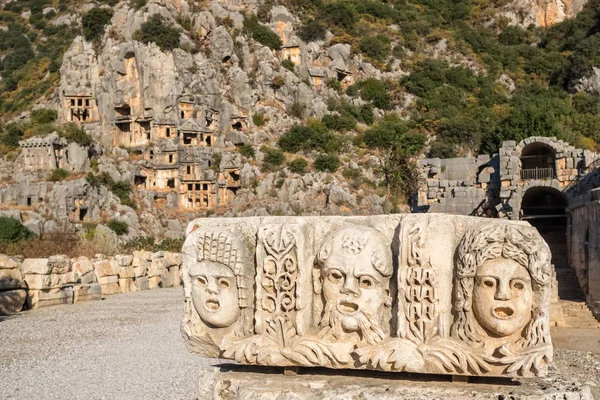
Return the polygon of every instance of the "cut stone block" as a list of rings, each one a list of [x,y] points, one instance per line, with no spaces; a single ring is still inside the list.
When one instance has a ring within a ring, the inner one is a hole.
[[[148,287],[150,290],[157,289],[162,286],[161,279],[162,281],[161,276],[151,276],[153,277],[148,277]]]
[[[139,266],[133,267],[134,276],[137,278],[137,277],[141,277],[146,275],[147,273],[147,267],[144,265]]]
[[[73,304],[73,294],[74,292],[72,287],[65,287],[60,289],[31,290],[28,291],[28,301],[31,309],[35,309],[41,307],[63,304]]]
[[[115,259],[119,265],[119,266],[124,267],[130,266],[131,265],[133,260],[133,256],[131,255],[117,255],[116,254]]]
[[[178,287],[182,284],[181,283],[179,277],[180,275],[178,266],[173,266],[167,269],[165,276],[164,274],[163,277],[163,287],[167,288]]]
[[[60,288],[72,284],[77,283],[79,277],[75,271],[63,274],[37,275],[36,274],[30,275],[25,275],[24,280],[27,284],[27,288],[36,290]]]
[[[549,328],[552,266],[550,250],[536,229],[522,222],[437,214],[393,214],[359,217],[265,217],[202,219],[190,223],[183,249],[183,273],[185,308],[182,332],[190,349],[206,357],[228,358],[243,364],[284,367],[317,367],[367,370],[472,376],[532,377],[547,375],[553,352]],[[466,197],[467,187],[456,188],[468,201],[453,204],[458,213],[474,207],[473,196]],[[149,288],[158,287],[159,277],[150,277]],[[161,283],[167,285],[168,275]]]
[[[136,288],[136,291],[148,290],[149,288],[149,282],[147,277],[140,277],[135,279],[134,284]]]
[[[81,256],[83,257],[77,257],[79,258],[73,260],[72,265],[72,269],[77,272],[81,276],[83,276],[87,274],[92,271],[93,271],[93,265],[91,261],[86,257]]]
[[[102,285],[114,283],[118,283],[119,279],[120,278],[116,275],[112,275],[114,276],[106,276],[98,279],[98,283]]]
[[[136,287],[135,287],[133,278],[119,278],[118,283],[120,288],[120,292],[122,293],[126,293],[134,291],[136,291]]]
[[[130,266],[121,266],[119,270],[119,278],[131,278],[135,277],[135,275],[134,268]]]
[[[0,269],[18,269],[19,265],[19,263],[14,259],[5,255],[1,254],[0,255]]]
[[[101,260],[103,261],[98,261],[94,263],[94,268],[96,276],[99,279],[107,276],[118,275],[120,266],[115,261],[105,260]]]
[[[20,312],[23,308],[27,298],[27,291],[24,289],[18,289],[5,291],[0,292],[0,316],[7,315],[11,315]]]
[[[150,277],[162,275],[165,269],[169,267],[169,262],[164,259],[165,258],[159,258],[161,259],[156,259],[152,260],[148,269],[147,275]]]
[[[102,289],[102,294],[105,295],[111,295],[120,293],[120,288],[118,283],[118,279],[117,277],[117,282],[112,283],[100,284],[100,285]]]
[[[182,257],[181,253],[164,252],[164,257],[168,262],[170,266],[181,266],[182,261]]]
[[[83,284],[83,285],[87,284],[96,283],[97,281],[95,274],[93,271],[89,271],[84,275],[79,277],[79,283]]]
[[[23,277],[21,271],[18,269],[0,269],[0,291],[6,290],[17,289],[23,287]]]
[[[86,301],[101,300],[102,296],[102,287],[98,284],[91,284],[87,285],[77,285],[73,287],[74,297],[74,303]]]
[[[53,256],[49,258],[33,259],[26,259],[23,261],[22,268],[24,274],[38,274],[42,275],[55,274],[64,274],[72,271],[70,260],[64,256]]]
[[[305,368],[301,368],[298,374],[286,375],[281,368],[260,368],[245,366],[229,366],[224,369],[212,366],[205,366],[200,369],[198,384],[198,399],[209,400],[266,400],[277,399],[310,400],[335,399],[359,399],[396,400],[400,399],[423,400],[460,400],[473,399],[484,400],[509,399],[554,400],[558,399],[573,400],[591,400],[593,397],[590,386],[581,383],[576,379],[554,373],[551,379],[544,380],[540,379],[519,380],[519,384],[507,385],[497,385],[461,382],[433,381],[397,378],[388,374],[368,371],[362,371],[360,375],[354,374],[313,372]]]

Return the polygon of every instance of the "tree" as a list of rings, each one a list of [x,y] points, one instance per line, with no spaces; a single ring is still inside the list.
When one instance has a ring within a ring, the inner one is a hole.
[[[89,41],[93,41],[100,38],[104,33],[105,26],[109,23],[112,17],[112,11],[109,9],[95,7],[97,8],[93,8],[82,17],[82,26],[85,39]]]
[[[266,46],[274,50],[278,50],[282,47],[282,42],[278,35],[269,28],[265,26],[260,24],[256,15],[250,14],[245,17],[243,24],[244,29],[253,39]]]
[[[144,43],[154,42],[163,51],[170,51],[180,46],[180,31],[170,24],[166,23],[164,17],[160,14],[153,14],[147,21],[143,23],[140,29],[134,33],[134,39]]]
[[[0,217],[0,244],[8,244],[17,242],[24,239],[28,239],[33,237],[33,233],[26,228],[21,222],[13,218],[7,217]]]
[[[365,132],[364,142],[368,147],[376,150],[380,165],[386,184],[388,197],[393,193],[398,193],[408,197],[415,192],[417,185],[417,178],[416,169],[411,157],[421,151],[425,144],[427,139],[425,135],[412,132],[404,121],[394,116],[387,116],[375,127]]]
[[[363,37],[360,41],[359,46],[361,52],[367,56],[379,61],[381,61],[386,58],[389,54],[391,46],[390,45],[390,41],[388,37],[380,34],[381,35]]]
[[[312,19],[298,29],[298,36],[306,43],[319,40],[324,40],[325,38],[326,31],[322,24],[315,20]]]
[[[322,172],[326,171],[333,172],[337,171],[340,165],[340,161],[337,155],[331,154],[319,154],[315,160],[314,165],[315,169]]]

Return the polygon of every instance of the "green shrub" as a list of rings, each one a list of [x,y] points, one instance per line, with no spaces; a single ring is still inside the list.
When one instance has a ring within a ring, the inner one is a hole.
[[[390,50],[390,41],[388,37],[380,34],[375,36],[366,36],[361,39],[359,43],[359,47],[361,52],[367,56],[371,58],[376,60],[381,61],[386,58],[389,54]]]
[[[89,146],[93,144],[93,140],[82,128],[77,125],[73,123],[65,123],[58,131],[59,135],[66,139],[70,142],[74,142],[80,145],[85,147]]]
[[[147,4],[148,0],[129,0],[129,2],[130,6],[136,10],[138,10],[145,6]]]
[[[265,125],[266,121],[263,113],[254,113],[252,116],[252,118],[254,125],[258,127],[263,126]]]
[[[393,57],[397,59],[401,59],[404,57],[405,53],[404,48],[401,46],[397,45],[392,49],[392,53]]]
[[[360,94],[363,99],[367,101],[371,101],[374,106],[378,108],[386,110],[391,108],[389,95],[386,90],[384,82],[380,81],[375,78],[369,78],[359,83]]]
[[[243,26],[246,33],[252,36],[253,39],[262,44],[274,50],[278,50],[281,48],[282,44],[281,40],[278,35],[269,28],[265,26],[260,24],[256,15],[252,14],[248,14],[244,18]]]
[[[106,172],[102,172],[96,175],[91,172],[86,176],[86,181],[93,187],[98,187],[102,185],[110,188],[115,183],[108,173]]]
[[[162,51],[170,51],[180,46],[180,31],[169,23],[167,23],[161,14],[153,14],[147,21],[142,24],[140,29],[134,33],[134,39],[147,44],[154,41]]]
[[[248,144],[244,144],[244,145],[238,147],[238,151],[242,156],[247,158],[250,159],[254,159],[255,157],[255,150],[252,146]]]
[[[116,197],[117,196],[120,200],[121,204],[128,206],[132,208],[137,208],[130,196],[131,190],[131,185],[126,181],[120,181],[118,182],[114,182],[110,185],[110,189]]]
[[[349,130],[353,130],[356,126],[357,120],[353,116],[349,114],[342,115],[330,114],[326,114],[322,119],[322,121],[327,128],[340,132],[345,132]]]
[[[326,31],[322,24],[315,20],[311,19],[305,24],[300,27],[298,31],[298,37],[307,43],[314,41],[320,40],[324,40],[325,38]]]
[[[306,151],[317,150],[321,150],[327,152],[335,152],[339,151],[341,144],[339,138],[332,134],[322,122],[318,121],[312,121],[308,126],[296,125],[293,126],[281,136],[278,143],[280,148],[284,151],[291,153],[295,153],[302,150]]]
[[[327,2],[321,12],[322,15],[328,23],[338,26],[344,29],[351,29],[355,25],[358,20],[357,16],[350,4],[346,3],[336,2]]]
[[[344,167],[342,171],[342,175],[347,179],[352,180],[357,180],[362,177],[362,172],[360,168],[348,168]]]
[[[266,146],[262,146],[261,150],[265,155],[263,161],[264,164],[267,164],[267,168],[272,167],[277,167],[282,165],[285,160],[285,156],[282,150],[270,148]]]
[[[295,65],[290,59],[286,59],[281,62],[281,66],[287,69],[292,72],[294,72],[295,66]]]
[[[308,163],[305,158],[299,157],[295,159],[288,163],[288,169],[293,173],[299,174],[303,174],[305,172],[307,165],[308,167]]]
[[[82,18],[82,26],[85,39],[89,41],[93,41],[99,39],[104,33],[105,27],[110,21],[112,17],[112,11],[108,9],[104,8],[100,8],[96,7],[87,12]]]
[[[69,177],[70,173],[69,171],[61,168],[55,168],[48,177],[47,180],[53,182],[61,181]]]
[[[331,154],[321,154],[317,156],[314,162],[314,166],[316,170],[324,172],[325,171],[335,172],[339,168],[340,164],[340,161],[337,155]]]
[[[10,148],[15,148],[19,146],[19,142],[22,138],[24,134],[24,128],[22,124],[16,123],[12,123],[7,125],[5,129],[0,135],[0,143]]]
[[[57,119],[57,111],[49,109],[38,109],[31,112],[30,116],[34,123],[39,124],[49,124],[54,123]]]
[[[303,117],[304,112],[307,106],[297,101],[291,105],[291,106],[289,110],[289,114],[299,119],[302,119]]]
[[[112,230],[119,236],[123,235],[128,233],[128,228],[129,228],[128,224],[124,221],[116,220],[117,219],[112,219],[107,223],[107,227]]]
[[[34,236],[32,232],[27,229],[21,222],[13,218],[7,217],[0,217],[0,246],[12,243],[15,243],[21,240],[28,239],[32,238]]]

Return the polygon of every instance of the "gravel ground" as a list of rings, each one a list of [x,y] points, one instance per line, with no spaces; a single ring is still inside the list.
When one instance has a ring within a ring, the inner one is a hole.
[[[183,297],[182,290],[178,288],[147,291],[109,296],[105,300],[45,308],[27,312],[11,317],[0,317],[0,399],[196,399],[198,391],[195,385],[201,366],[218,364],[218,360],[207,359],[190,354],[185,347],[179,331]],[[555,367],[563,374],[591,385],[595,398],[600,398],[600,330],[588,330],[562,328],[552,330],[555,347]]]
[[[183,298],[182,289],[175,288],[107,296],[106,300],[43,308],[0,320],[0,399],[195,399],[197,395],[196,381],[200,367],[215,362],[189,353],[179,332]]]

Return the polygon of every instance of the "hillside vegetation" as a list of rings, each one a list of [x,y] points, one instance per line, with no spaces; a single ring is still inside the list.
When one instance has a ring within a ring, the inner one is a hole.
[[[288,165],[295,171],[305,171],[308,164],[304,157],[286,162],[284,153],[301,153],[313,159],[315,170],[335,172],[340,168],[340,154],[372,154],[380,160],[379,171],[388,193],[408,196],[415,189],[414,157],[426,153],[432,157],[449,157],[496,152],[503,140],[520,140],[528,136],[555,136],[579,147],[597,149],[600,142],[600,96],[581,90],[581,80],[593,73],[600,60],[600,0],[591,0],[578,16],[549,28],[510,26],[500,10],[508,3],[504,0],[398,0],[282,1],[264,0],[255,13],[246,12],[242,29],[235,30],[227,19],[220,21],[234,36],[242,34],[274,50],[279,50],[282,44],[277,35],[264,25],[274,4],[283,4],[301,21],[295,31],[304,42],[327,40],[329,45],[345,43],[382,72],[383,79],[367,78],[344,89],[337,80],[325,83],[340,96],[329,99],[327,115],[320,119],[301,120],[263,151],[266,155],[262,167],[273,172]],[[58,25],[54,22],[69,13],[76,2],[67,0],[19,0],[4,4],[0,17],[3,28],[0,32],[1,75],[0,112],[5,123],[44,98],[49,99],[58,82],[62,56],[77,34],[98,44],[112,15],[110,8],[116,1],[98,1],[81,16],[80,22]],[[143,43],[154,42],[165,52],[182,46],[179,35],[180,30],[190,31],[193,23],[181,19],[175,27],[155,13],[133,37]],[[15,149],[20,138],[49,132],[56,117],[44,119],[38,116],[26,125],[9,124],[2,127],[0,141],[4,150]],[[289,115],[302,116],[305,105],[296,104],[288,110]],[[255,157],[253,148],[240,148],[248,159]],[[253,116],[256,126],[264,124],[261,113]],[[144,7],[147,1],[129,2],[136,9]],[[344,169],[344,176],[358,178],[357,173]],[[284,84],[282,76],[271,84],[275,88]],[[295,65],[283,62],[283,66],[293,71]],[[200,9],[208,9],[205,3],[195,5]]]

